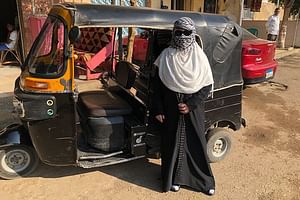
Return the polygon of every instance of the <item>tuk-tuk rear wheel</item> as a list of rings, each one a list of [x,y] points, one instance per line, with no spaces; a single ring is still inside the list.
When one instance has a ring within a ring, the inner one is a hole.
[[[220,161],[224,159],[229,152],[231,148],[231,139],[229,130],[226,128],[215,128],[211,130],[210,130],[206,137],[207,139],[207,155],[210,163],[211,162],[212,163]]]
[[[32,147],[27,146],[23,145],[17,145],[13,146],[7,147],[3,149],[0,149],[0,177],[4,179],[14,179],[29,175],[31,173],[35,170],[38,165],[39,161],[39,160],[35,151]]]

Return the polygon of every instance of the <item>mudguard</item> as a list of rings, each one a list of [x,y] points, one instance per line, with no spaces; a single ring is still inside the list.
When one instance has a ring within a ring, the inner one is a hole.
[[[0,131],[0,148],[21,144],[32,146],[32,143],[27,129],[21,124],[12,124],[1,130]]]

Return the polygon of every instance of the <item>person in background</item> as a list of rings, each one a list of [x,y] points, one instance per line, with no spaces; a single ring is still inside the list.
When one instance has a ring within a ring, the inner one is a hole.
[[[7,24],[7,27],[9,34],[7,43],[1,43],[0,46],[0,51],[2,51],[6,49],[13,49],[15,46],[17,38],[17,32],[18,31],[14,30],[14,25],[10,24]]]
[[[266,23],[267,36],[267,40],[274,41],[276,41],[279,31],[280,18],[279,17],[280,9],[278,8],[276,8],[273,15],[269,17],[267,22]]]
[[[172,191],[177,192],[182,185],[191,188],[196,191],[202,192],[208,195],[213,195],[215,192],[215,182],[208,160],[206,152],[206,144],[204,120],[204,101],[212,91],[214,82],[210,65],[206,55],[195,40],[196,30],[193,20],[187,17],[182,17],[175,22],[172,34],[172,41],[170,46],[162,51],[154,63],[158,68],[154,78],[153,115],[158,122],[162,125],[161,135],[162,139],[161,146],[161,153],[162,163],[161,167],[162,179],[162,188],[164,192]]]

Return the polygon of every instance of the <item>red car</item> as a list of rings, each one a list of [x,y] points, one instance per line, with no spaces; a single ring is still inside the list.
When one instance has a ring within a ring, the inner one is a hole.
[[[278,63],[275,59],[276,42],[266,40],[258,38],[251,33],[244,29],[243,30],[242,55],[242,73],[245,84],[260,83],[273,78],[275,74],[277,67]]]

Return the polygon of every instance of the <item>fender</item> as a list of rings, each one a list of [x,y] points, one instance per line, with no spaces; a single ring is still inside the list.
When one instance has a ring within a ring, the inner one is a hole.
[[[23,124],[12,124],[1,130],[0,131],[0,148],[2,148],[10,146],[22,144],[32,146],[32,144],[28,131]]]

